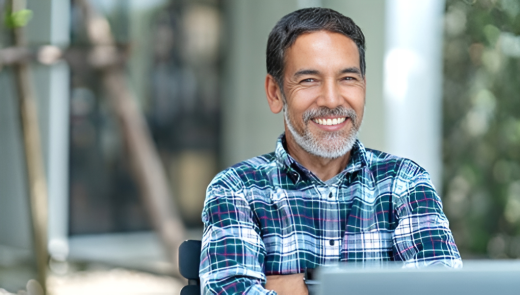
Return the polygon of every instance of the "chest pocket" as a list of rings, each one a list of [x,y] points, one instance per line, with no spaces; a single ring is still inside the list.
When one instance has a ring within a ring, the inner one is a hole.
[[[274,209],[276,213],[274,223],[273,225],[275,232],[278,228],[278,234],[282,235],[282,237],[290,235],[295,230],[294,225],[293,215],[287,192],[283,190],[279,189],[271,194],[271,198],[273,202]]]

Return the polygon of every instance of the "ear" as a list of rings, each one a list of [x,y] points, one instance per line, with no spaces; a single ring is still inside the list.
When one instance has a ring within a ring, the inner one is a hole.
[[[280,112],[283,108],[283,102],[280,88],[274,77],[269,74],[267,74],[265,82],[265,89],[268,103],[271,111],[276,114]]]

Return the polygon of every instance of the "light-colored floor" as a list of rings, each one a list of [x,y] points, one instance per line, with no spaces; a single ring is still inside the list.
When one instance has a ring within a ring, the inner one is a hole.
[[[75,272],[64,275],[51,275],[47,281],[48,295],[89,295],[93,294],[102,295],[106,294],[109,295],[146,295],[179,294],[182,287],[183,283],[175,278],[120,268],[100,270],[91,270]]]
[[[78,271],[72,271],[62,275],[50,274],[47,280],[47,295],[89,295],[93,294],[100,295],[163,295],[179,294],[184,283],[172,277],[152,274],[138,271],[120,268],[115,268],[111,269],[98,269]],[[0,295],[27,294],[25,290],[20,290],[16,293],[12,293],[0,288]]]
[[[185,282],[168,275],[172,270],[172,265],[167,259],[159,240],[153,233],[149,232],[142,233],[99,235],[73,237],[69,238],[70,253],[66,261],[62,262],[50,260],[47,284],[48,295],[80,295],[84,294],[109,295],[162,295],[179,294]],[[28,294],[18,290],[23,288],[28,280],[36,276],[34,267],[30,260],[21,265],[18,261],[0,261],[0,294]],[[187,239],[200,239],[202,235],[202,229],[195,229],[187,232]],[[12,252],[6,252],[0,258],[14,257]],[[2,287],[9,291],[2,291]]]

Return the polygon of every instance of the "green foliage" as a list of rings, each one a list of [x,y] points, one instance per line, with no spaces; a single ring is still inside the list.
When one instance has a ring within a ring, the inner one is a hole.
[[[33,13],[31,10],[25,9],[24,9],[14,12],[6,12],[4,16],[5,25],[9,28],[14,29],[12,28],[24,27],[29,22],[32,17]]]
[[[444,197],[445,207],[457,243],[463,257],[520,258],[520,35],[520,0],[481,0],[473,1],[447,0],[445,22],[443,124]]]

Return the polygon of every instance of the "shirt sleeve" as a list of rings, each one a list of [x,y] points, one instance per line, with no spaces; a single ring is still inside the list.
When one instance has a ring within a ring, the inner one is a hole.
[[[448,220],[443,211],[441,200],[434,188],[428,173],[423,170],[420,173],[408,180],[403,180],[404,178],[399,178],[394,191],[398,193],[396,200],[396,210],[398,221],[398,225],[393,233],[394,260],[404,261],[404,267],[419,267],[437,264],[455,268],[462,267],[462,261],[450,229]]]
[[[253,219],[253,213],[241,189],[237,188],[229,188],[222,185],[209,185],[202,215],[204,226],[204,231],[202,240],[200,272],[202,294],[277,294],[264,288],[266,280],[264,272],[264,261],[266,253],[264,244],[260,236],[260,231]]]

